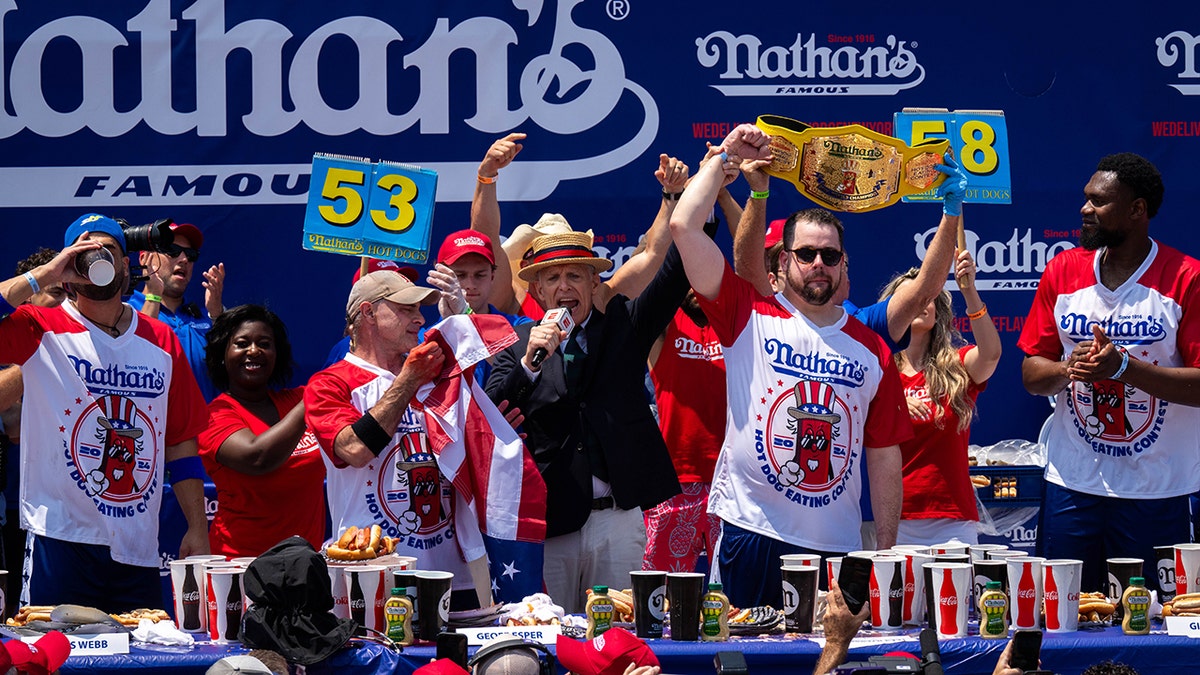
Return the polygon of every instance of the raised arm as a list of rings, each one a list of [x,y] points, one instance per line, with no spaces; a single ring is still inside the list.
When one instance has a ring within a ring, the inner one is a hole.
[[[662,189],[662,200],[657,214],[644,238],[644,248],[628,259],[609,279],[598,287],[594,296],[594,305],[602,310],[615,293],[631,298],[637,296],[645,289],[661,266],[671,239],[668,223],[688,180],[689,170],[687,165],[676,158],[661,154],[659,167],[654,174]]]
[[[950,156],[945,156],[944,164],[936,166],[938,170],[947,174],[947,178],[938,189],[938,194],[944,198],[943,215],[914,283],[903,284],[891,298],[887,308],[888,331],[893,341],[901,341],[913,321],[942,289],[953,262],[958,229],[961,219],[963,198],[966,187],[966,176]]]
[[[523,133],[512,133],[491,144],[480,165],[471,208],[471,229],[484,233],[491,239],[496,263],[496,274],[489,303],[506,312],[514,312],[523,298],[524,289],[519,289],[522,296],[518,297],[510,264],[501,246],[500,229],[500,211],[498,202],[496,181],[499,171],[510,164],[523,147],[521,143],[527,136]]]
[[[762,160],[742,162],[742,171],[752,192],[752,197],[748,199],[734,237],[734,269],[739,276],[752,284],[758,293],[765,296],[773,295],[774,291],[771,287],[763,255],[766,227],[766,211],[767,197],[754,198],[753,193],[766,193],[769,188],[769,176],[763,171],[770,162]]]
[[[723,256],[716,243],[702,229],[719,190],[737,177],[739,165],[742,159],[767,159],[771,156],[768,146],[769,138],[763,131],[746,123],[734,129],[721,145],[720,150],[724,155],[703,163],[695,177],[683,195],[670,220],[671,234],[679,250],[689,282],[697,294],[713,300],[718,294],[725,264]]]
[[[976,274],[976,267],[969,251],[959,251],[954,274],[964,297],[966,308],[975,340],[976,348],[967,352],[963,363],[972,382],[979,383],[987,381],[993,374],[1001,357],[1002,349],[1000,337],[995,326],[986,310],[986,306],[981,299],[975,284]]]
[[[77,255],[87,250],[102,248],[102,244],[95,240],[81,238],[75,243],[63,249],[49,262],[35,268],[26,274],[33,277],[35,284],[40,287],[60,286],[67,283],[85,282],[89,281],[74,269],[74,260]],[[25,275],[19,275],[0,283],[0,294],[10,306],[16,307],[24,303],[36,292]],[[128,264],[127,259],[121,258],[115,264]]]

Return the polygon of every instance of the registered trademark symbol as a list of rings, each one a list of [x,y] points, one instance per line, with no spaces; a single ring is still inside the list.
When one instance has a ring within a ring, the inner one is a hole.
[[[609,17],[614,20],[622,20],[628,17],[631,10],[630,4],[630,0],[608,0],[606,4],[606,9]]]
[[[911,48],[916,48],[919,46],[917,42],[915,41],[911,42]]]

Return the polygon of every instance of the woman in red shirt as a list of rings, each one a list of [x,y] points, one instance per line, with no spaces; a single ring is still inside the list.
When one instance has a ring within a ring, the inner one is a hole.
[[[210,528],[211,552],[231,557],[257,556],[284,539],[298,534],[319,550],[325,535],[324,465],[319,445],[304,425],[303,388],[277,389],[291,377],[292,353],[284,324],[275,313],[259,305],[244,305],[222,312],[207,335],[206,362],[213,384],[224,392],[209,404],[210,424],[199,440],[201,458],[217,489],[218,509]]]
[[[969,479],[968,452],[969,429],[975,410],[975,399],[993,373],[1001,355],[1000,337],[975,287],[976,266],[968,251],[959,251],[954,274],[962,292],[976,346],[966,343],[956,328],[950,294],[943,290],[911,324],[911,338],[907,349],[893,355],[903,384],[915,435],[901,446],[903,461],[903,502],[897,544],[935,544],[957,539],[965,543],[977,544],[977,512],[973,487]],[[918,270],[914,268],[892,280],[880,298],[890,297],[898,287],[915,279]]]

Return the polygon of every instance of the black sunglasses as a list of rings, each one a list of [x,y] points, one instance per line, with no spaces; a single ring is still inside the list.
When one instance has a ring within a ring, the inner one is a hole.
[[[161,252],[171,258],[176,258],[181,254],[185,255],[188,261],[193,263],[197,261],[200,253],[199,249],[190,247],[183,247],[173,243],[163,248]]]
[[[788,249],[801,263],[808,264],[812,264],[816,259],[819,253],[824,265],[832,267],[839,264],[842,260],[845,253],[841,250],[833,248],[826,248],[818,249],[810,247],[801,247],[796,249]]]

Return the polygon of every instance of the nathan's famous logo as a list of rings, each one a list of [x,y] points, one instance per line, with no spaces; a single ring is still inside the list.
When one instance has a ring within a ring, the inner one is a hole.
[[[756,414],[756,420],[765,424],[755,431],[757,457],[766,481],[793,502],[806,506],[825,506],[840,498],[853,474],[853,466],[857,453],[854,449],[853,426],[846,404],[837,397],[834,388],[825,382],[805,380],[784,391],[769,386],[765,393],[776,396],[773,400],[763,396],[758,401],[768,408],[765,414]]]
[[[1067,313],[1059,318],[1059,329],[1066,337],[1077,342],[1094,339],[1093,327],[1098,326],[1111,338],[1126,346],[1151,344],[1167,339],[1167,333],[1164,323],[1161,319],[1151,316],[1109,316],[1097,318],[1078,313]]]
[[[772,369],[779,373],[795,377],[805,378],[853,387],[861,386],[865,381],[867,368],[859,362],[839,354],[827,353],[814,353],[798,351],[791,343],[774,338],[764,340],[764,353],[769,356]]]
[[[67,355],[76,372],[86,385],[88,390],[96,394],[120,394],[125,396],[154,398],[163,394],[166,388],[166,374],[159,369],[142,366],[122,366],[115,364],[100,367],[83,358],[72,355]]]
[[[376,486],[376,493],[368,496],[368,508],[375,514],[382,529],[392,537],[407,537],[403,543],[412,548],[432,548],[454,535],[449,527],[453,495],[452,488],[439,471],[435,457],[429,451],[427,436],[423,431],[408,431],[378,459],[390,468]]]
[[[107,515],[126,517],[145,510],[145,502],[153,495],[156,476],[157,450],[153,423],[146,411],[141,410],[133,399],[118,395],[106,395],[90,400],[78,414],[67,448],[72,480],[96,503],[99,510]]]
[[[1162,37],[1157,38],[1155,42],[1157,49],[1157,60],[1163,66],[1169,68],[1178,68],[1182,65],[1182,70],[1178,74],[1180,80],[1188,79],[1195,80],[1200,77],[1200,72],[1197,67],[1200,56],[1200,35],[1193,35],[1184,31],[1174,31]],[[1186,95],[1200,95],[1200,82],[1191,84],[1171,84],[1167,85]]]
[[[816,33],[797,33],[793,43],[765,46],[760,38],[752,34],[736,35],[726,31],[715,31],[696,40],[698,63],[707,68],[718,68],[721,81],[750,79],[755,82],[743,84],[722,83],[710,85],[727,96],[864,95],[890,96],[920,84],[924,78],[924,70],[913,51],[918,45],[889,35],[877,42],[874,34],[843,36],[827,34],[825,44],[818,44]]]
[[[1158,437],[1165,418],[1167,404],[1142,391],[1118,381],[1101,380],[1093,383],[1076,382],[1069,388],[1067,400],[1076,432],[1091,445],[1094,452],[1116,457],[1131,456],[1152,447]]]
[[[675,350],[680,358],[710,361],[723,361],[723,349],[719,342],[703,343],[684,336],[678,336],[673,343]]]
[[[1050,242],[1033,240],[1033,230],[1013,228],[1011,235],[1006,238],[984,239],[976,231],[965,229],[967,249],[972,255],[976,263],[978,273],[976,285],[979,290],[1036,290],[1042,273],[1050,259],[1058,253],[1075,247],[1075,242],[1064,240]],[[915,255],[918,260],[923,260],[937,228],[933,227],[913,235]],[[958,289],[952,280],[947,285]]]

